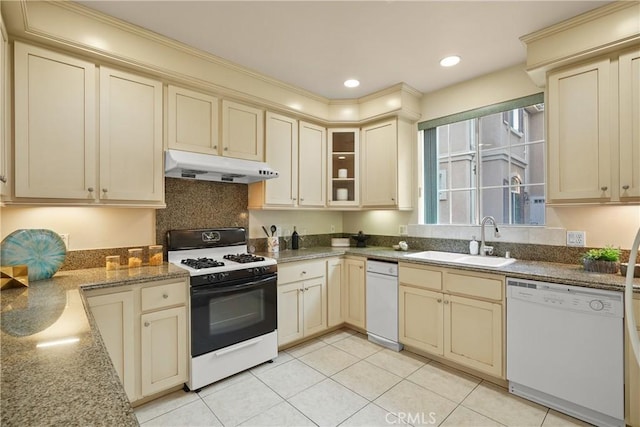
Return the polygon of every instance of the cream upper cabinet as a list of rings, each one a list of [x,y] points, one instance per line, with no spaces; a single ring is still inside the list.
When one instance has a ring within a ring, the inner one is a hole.
[[[222,156],[258,161],[264,161],[264,112],[263,110],[227,100],[222,100]]]
[[[332,327],[344,323],[343,293],[345,288],[344,265],[344,260],[336,258],[327,260],[327,319],[328,327]]]
[[[134,365],[134,353],[135,333],[133,291],[129,290],[122,292],[117,292],[110,294],[87,297],[87,301],[111,360],[122,383],[128,398],[132,401],[136,400],[135,387],[136,371]]]
[[[359,129],[350,128],[328,129],[328,194],[327,196],[328,204],[333,207],[358,207],[360,203],[360,160],[359,143],[360,133]]]
[[[397,185],[398,157],[397,149],[398,145],[397,128],[397,123],[395,119],[361,128],[361,166],[360,171],[361,183],[361,203],[363,207],[393,207],[397,205]]]
[[[304,261],[284,264],[278,268],[278,345],[282,346],[298,340],[302,338],[322,331],[327,328],[327,289],[325,261],[320,260],[316,261]]]
[[[610,199],[612,190],[611,175],[610,126],[611,91],[610,84],[610,61],[608,58],[549,74],[548,79],[548,102],[546,106],[548,121],[548,196],[551,202],[576,199]]]
[[[345,275],[346,279],[344,284],[345,286],[343,297],[345,323],[364,329],[366,326],[366,315],[365,282],[366,278],[365,274],[365,260],[360,259],[346,258],[344,261]]]
[[[619,120],[620,166],[619,170],[620,176],[620,199],[633,198],[640,198],[640,48],[622,53],[619,57]]]
[[[11,137],[9,120],[11,108],[10,95],[11,91],[10,86],[9,51],[8,38],[4,24],[0,15],[0,202],[11,195],[10,186],[12,180],[11,175],[11,149]]]
[[[298,205],[302,207],[324,207],[326,203],[326,166],[327,150],[326,129],[322,127],[306,122],[300,121],[299,127],[298,170]]]
[[[101,66],[100,76],[100,199],[104,201],[131,201],[162,202],[164,198],[164,177],[162,135],[162,86],[161,82]]]
[[[15,196],[32,198],[75,199],[91,201],[97,197],[96,146],[96,68],[93,63],[15,41],[14,45],[15,87]]]
[[[271,168],[275,169],[279,174],[278,178],[267,180],[264,184],[265,204],[294,207],[297,203],[298,183],[298,124],[297,120],[267,111],[266,116],[266,137],[265,160]]]
[[[219,154],[219,101],[217,97],[175,86],[169,85],[167,90],[168,96],[167,108],[168,126],[168,148],[173,149],[215,155]]]

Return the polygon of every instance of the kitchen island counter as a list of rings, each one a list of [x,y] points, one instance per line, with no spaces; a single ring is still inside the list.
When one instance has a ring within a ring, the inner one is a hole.
[[[405,255],[420,251],[399,251],[386,247],[368,247],[364,248],[348,247],[339,248],[329,247],[316,247],[296,250],[287,250],[276,253],[270,253],[266,255],[277,259],[278,263],[283,263],[339,256],[357,256],[385,261],[412,263],[472,271],[503,274],[510,277],[559,283],[607,290],[624,291],[625,277],[618,274],[607,274],[588,272],[583,269],[581,265],[519,260],[502,268],[494,268],[466,265],[447,262],[410,258]],[[634,293],[640,294],[640,278],[634,278]]]
[[[135,271],[126,269],[108,272],[103,268],[61,271],[50,279],[31,282],[29,287],[3,290],[1,294],[1,410],[0,425],[7,426],[50,425],[136,426],[138,422],[111,361],[86,303],[82,289],[120,286],[168,278],[189,276],[185,270],[166,263],[162,266],[142,267]]]

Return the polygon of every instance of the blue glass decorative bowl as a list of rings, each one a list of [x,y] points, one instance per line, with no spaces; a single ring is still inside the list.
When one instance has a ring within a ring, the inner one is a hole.
[[[63,241],[57,233],[47,229],[22,229],[15,231],[7,236],[0,245],[0,264],[7,266],[16,265],[27,265],[29,281],[36,281],[50,278],[55,274],[64,262],[66,255],[66,247]]]

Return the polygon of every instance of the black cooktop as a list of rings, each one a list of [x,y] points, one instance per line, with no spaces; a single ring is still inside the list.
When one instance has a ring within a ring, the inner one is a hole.
[[[224,255],[223,258],[231,261],[244,264],[245,263],[250,263],[255,262],[264,261],[264,257],[262,257],[247,253],[243,254],[232,254]]]
[[[222,262],[209,258],[199,258],[195,259],[189,258],[181,260],[181,263],[185,265],[194,269],[199,269],[219,267],[226,265]]]

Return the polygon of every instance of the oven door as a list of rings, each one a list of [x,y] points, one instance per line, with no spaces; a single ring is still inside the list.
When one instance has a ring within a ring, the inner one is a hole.
[[[191,355],[194,357],[244,341],[274,331],[277,327],[277,295],[276,291],[277,275],[273,274],[254,279],[249,282],[245,280],[213,285],[204,285],[191,288]]]

